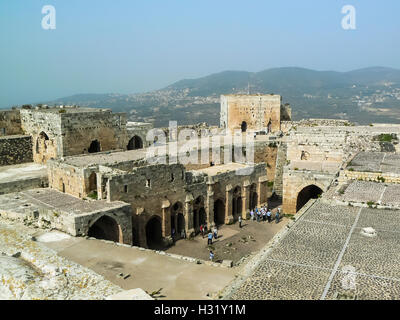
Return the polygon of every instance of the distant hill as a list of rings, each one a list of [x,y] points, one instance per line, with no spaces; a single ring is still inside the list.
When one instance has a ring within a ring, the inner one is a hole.
[[[242,71],[227,71],[196,79],[187,79],[179,81],[161,90],[140,94],[125,95],[119,94],[81,94],[46,102],[50,103],[76,104],[84,106],[111,108],[116,111],[129,112],[129,120],[153,122],[157,126],[167,126],[169,120],[177,120],[179,124],[185,124],[199,122],[207,122],[211,124],[219,124],[219,98],[220,94],[239,93],[271,93],[282,95],[285,103],[291,103],[293,110],[293,116],[295,120],[312,117],[333,118],[344,118],[361,123],[382,122],[395,122],[400,123],[400,70],[381,67],[373,67],[346,72],[324,71],[318,71],[294,67],[270,69],[255,73]]]

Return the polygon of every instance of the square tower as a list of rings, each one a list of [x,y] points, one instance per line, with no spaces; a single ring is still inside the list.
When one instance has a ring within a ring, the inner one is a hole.
[[[221,104],[220,127],[231,131],[236,130],[241,130],[242,132],[251,131],[259,131],[276,132],[281,130],[281,120],[290,120],[290,108],[288,105],[282,106],[282,97],[279,95],[263,95],[259,94],[253,95],[248,95],[234,94],[232,95],[221,95]]]

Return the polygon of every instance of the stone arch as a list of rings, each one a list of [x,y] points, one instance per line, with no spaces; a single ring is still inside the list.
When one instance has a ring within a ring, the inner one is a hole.
[[[243,121],[241,125],[241,130],[242,132],[246,132],[247,130],[247,122],[245,121]]]
[[[162,237],[162,224],[160,216],[154,215],[148,221],[145,228],[146,230],[146,239],[147,247],[150,249],[160,249],[164,247]]]
[[[310,185],[303,187],[297,195],[296,206],[296,212],[297,212],[311,199],[316,199],[323,193],[323,189],[318,186],[314,184],[310,184]]]
[[[88,237],[93,237],[97,239],[101,239],[116,242],[122,242],[122,231],[120,226],[115,219],[107,215],[103,215],[90,225],[88,232]]]
[[[43,131],[41,132],[40,132],[36,140],[36,153],[41,153],[41,150],[45,150],[47,149],[47,145],[46,141],[48,141],[50,140],[47,134]]]
[[[219,199],[217,199],[214,203],[214,221],[216,225],[221,225],[225,223],[225,204],[223,200]]]
[[[133,150],[142,149],[143,147],[143,141],[141,137],[137,135],[134,135],[129,141],[128,145],[127,146],[127,150]]]
[[[99,141],[97,140],[93,140],[90,145],[89,149],[88,150],[89,153],[96,153],[101,151],[101,145]]]

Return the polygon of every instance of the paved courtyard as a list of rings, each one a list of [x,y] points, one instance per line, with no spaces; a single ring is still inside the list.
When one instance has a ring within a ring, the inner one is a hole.
[[[356,171],[375,172],[389,173],[393,173],[400,174],[400,154],[390,153],[375,153],[361,152],[355,156],[346,169],[352,169]]]
[[[278,299],[400,299],[400,231],[397,227],[400,223],[400,210],[382,210],[345,206],[332,206],[319,200],[310,207],[287,232],[272,250],[266,252],[249,276],[237,281],[231,288],[226,291],[226,298],[235,299],[263,300]],[[366,236],[362,228],[374,228],[376,236]]]

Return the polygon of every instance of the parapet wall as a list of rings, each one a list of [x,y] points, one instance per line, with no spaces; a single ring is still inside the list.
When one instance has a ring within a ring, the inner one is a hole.
[[[358,171],[342,170],[339,177],[339,182],[345,182],[349,180],[356,180],[371,181],[378,182],[393,183],[400,184],[400,174],[392,173],[370,172],[362,172]]]
[[[13,135],[15,136],[10,136],[0,137],[0,166],[19,164],[25,163],[33,161],[32,146],[31,136]]]

